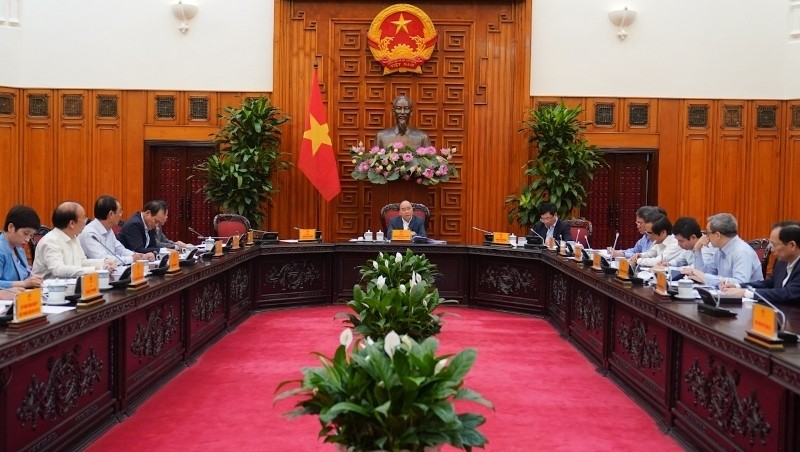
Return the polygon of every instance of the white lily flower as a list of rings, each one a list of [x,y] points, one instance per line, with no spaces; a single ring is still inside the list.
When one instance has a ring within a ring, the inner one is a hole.
[[[373,267],[377,270],[379,269],[379,265],[377,261],[373,261]]]
[[[369,345],[373,345],[374,343],[374,342],[371,337],[367,337],[367,344]]]
[[[353,340],[353,334],[351,329],[347,328],[342,331],[342,332],[339,339],[340,340],[340,344],[345,346],[345,348],[349,347]]]
[[[408,335],[404,335],[401,337],[401,341],[402,343],[407,349],[411,349],[412,345],[410,337]]]
[[[412,276],[409,282],[409,285],[412,289],[416,284],[416,272],[412,272]]]
[[[422,281],[422,276],[420,274],[414,273],[414,277],[416,278],[416,282],[418,283]]]
[[[437,362],[434,369],[434,375],[438,374],[447,364],[447,360],[446,358]]]
[[[399,293],[405,294],[406,292],[406,288],[404,284],[400,284],[398,288],[398,290],[401,292]]]
[[[376,285],[381,291],[385,287],[385,283],[386,279],[384,276],[379,276],[376,281]]]
[[[400,337],[394,331],[390,331],[385,337],[384,342],[384,349],[387,354],[392,357],[395,350],[400,344]]]
[[[400,252],[397,252],[395,256],[395,262],[398,263],[402,262],[402,256]]]

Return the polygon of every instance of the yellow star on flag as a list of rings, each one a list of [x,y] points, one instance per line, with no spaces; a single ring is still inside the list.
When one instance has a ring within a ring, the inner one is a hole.
[[[412,20],[405,20],[403,15],[404,14],[400,13],[399,19],[395,21],[390,22],[398,27],[396,29],[396,33],[397,35],[402,28],[407,34],[409,32],[407,26],[408,24],[412,22]]]
[[[316,154],[319,148],[323,143],[332,146],[331,139],[329,135],[329,128],[327,123],[321,125],[312,114],[310,117],[310,128],[303,133],[303,138],[311,140],[312,146],[312,154]]]

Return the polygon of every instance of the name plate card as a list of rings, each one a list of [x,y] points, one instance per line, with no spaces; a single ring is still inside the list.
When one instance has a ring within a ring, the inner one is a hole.
[[[554,238],[552,237],[547,237],[545,243],[546,247],[552,250],[556,248],[556,243]]]
[[[85,300],[95,298],[100,295],[99,284],[99,277],[98,273],[94,272],[81,276],[81,294],[80,298]]]
[[[223,250],[222,252],[223,244],[221,240],[216,240],[218,241],[215,241],[214,249],[215,251],[214,256],[218,257],[223,255]]]
[[[247,245],[253,245],[254,241],[254,232],[251,230],[247,232],[246,246]]]
[[[619,261],[618,277],[621,279],[630,280],[630,264],[627,259],[623,259]]]
[[[411,241],[412,237],[411,236],[411,232],[413,231],[408,230],[404,230],[398,229],[392,231],[392,241]]]
[[[752,327],[751,331],[766,338],[773,339],[777,339],[777,320],[775,310],[768,306],[756,303],[753,304]]]
[[[238,235],[234,235],[233,238],[233,242],[232,249],[239,249],[240,247],[240,243],[241,237]]]
[[[180,262],[180,253],[176,250],[170,250],[169,257],[168,261],[169,265],[168,271],[174,272],[179,270]]]
[[[574,260],[578,262],[581,262],[583,258],[583,249],[582,245],[575,244],[574,249]]]
[[[509,245],[510,243],[510,234],[506,232],[493,232],[493,243],[496,244]]]
[[[13,322],[22,322],[42,316],[42,288],[36,288],[19,293],[15,295],[15,302]]]
[[[656,281],[655,292],[659,295],[668,296],[667,287],[668,283],[666,273],[662,272],[655,272]]]
[[[134,262],[131,266],[131,285],[136,285],[145,282],[145,262]]]
[[[592,259],[593,261],[592,269],[597,270],[602,270],[601,263],[601,256],[599,252],[595,252]]]
[[[315,241],[316,239],[316,229],[300,229],[299,232],[299,241]]]

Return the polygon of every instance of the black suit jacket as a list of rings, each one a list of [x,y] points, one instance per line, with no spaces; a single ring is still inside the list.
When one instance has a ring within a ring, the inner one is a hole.
[[[146,232],[144,223],[139,212],[135,212],[123,226],[119,233],[117,238],[124,247],[138,253],[145,253],[152,252],[157,255],[160,249],[155,237],[155,229]]]
[[[571,231],[570,226],[566,223],[558,219],[554,226],[554,231],[553,236],[555,240],[572,241]],[[547,229],[548,229],[542,221],[538,221],[532,228],[534,232],[538,234],[545,240],[547,236]]]
[[[416,233],[416,236],[425,237],[427,236],[426,231],[424,225],[424,221],[415,215],[411,219],[409,223],[409,230],[410,230]],[[392,231],[395,229],[403,229],[403,222],[402,217],[398,216],[391,219],[388,226],[387,234],[387,238],[390,239],[392,238]]]
[[[773,270],[773,274],[767,278],[761,281],[753,281],[742,285],[743,287],[748,286],[752,289],[756,289],[757,294],[762,296],[771,302],[776,303],[800,303],[800,264],[796,265],[793,269],[785,286],[782,287],[783,280],[786,279],[788,263],[783,261],[776,261]]]

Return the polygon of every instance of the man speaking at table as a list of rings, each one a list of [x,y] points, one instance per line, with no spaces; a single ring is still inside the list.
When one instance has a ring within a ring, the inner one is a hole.
[[[400,215],[391,219],[388,225],[387,238],[392,239],[392,233],[394,229],[411,230],[412,236],[426,237],[427,235],[423,220],[413,214],[413,209],[412,205],[409,201],[405,200],[400,203],[399,209]]]

